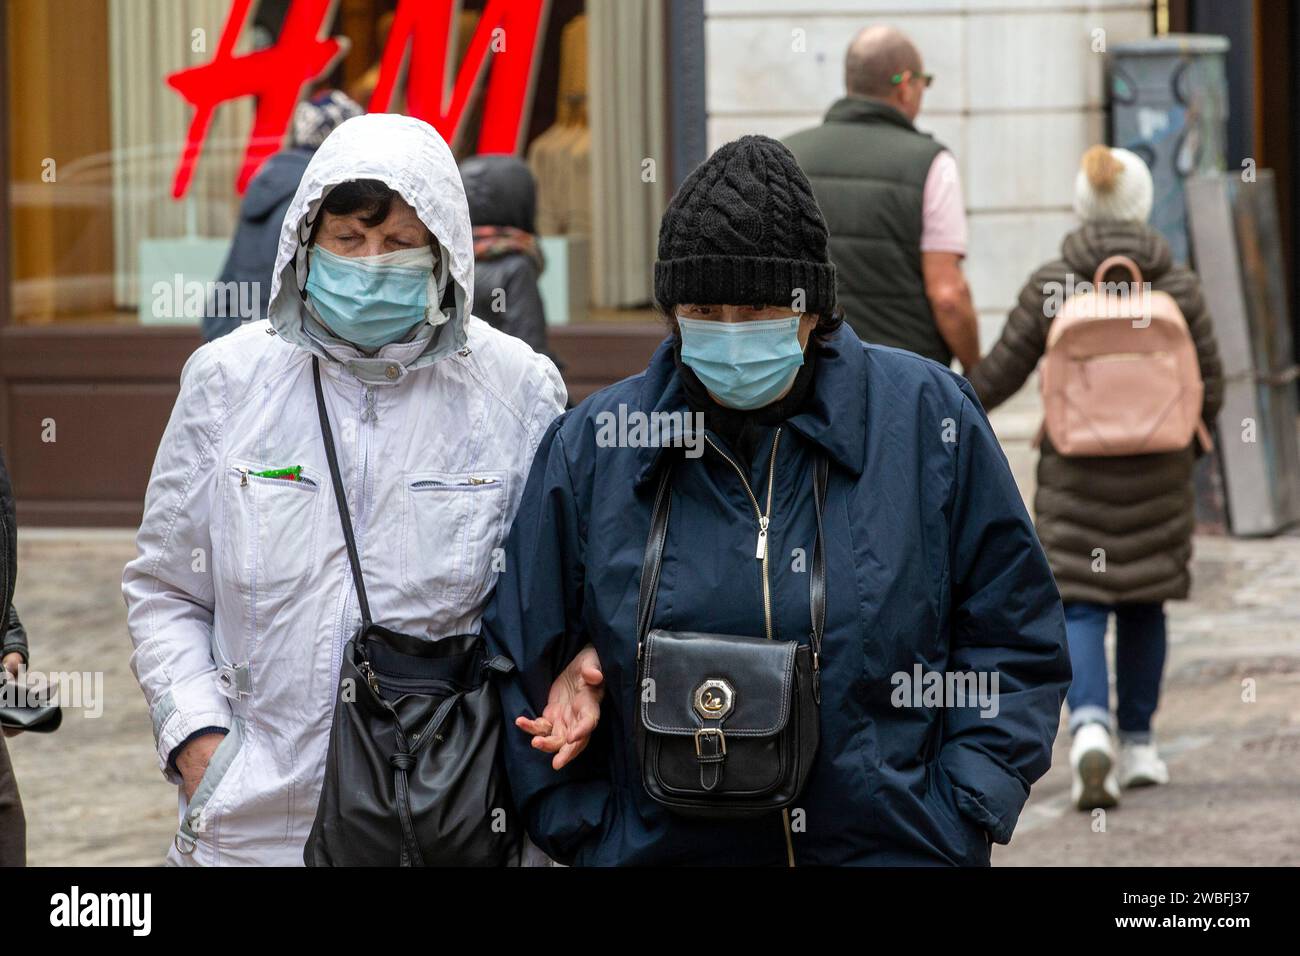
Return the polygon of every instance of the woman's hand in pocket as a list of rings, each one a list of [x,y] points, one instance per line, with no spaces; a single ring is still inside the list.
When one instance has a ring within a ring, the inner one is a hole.
[[[598,656],[593,646],[589,644],[580,651],[552,684],[547,703],[540,718],[532,719],[521,716],[516,719],[516,727],[533,736],[532,747],[554,755],[552,766],[557,771],[583,752],[600,719],[600,706],[604,694],[603,677]]]
[[[196,738],[186,745],[176,757],[176,765],[183,779],[183,788],[187,802],[192,798],[200,783],[213,754],[224,738],[225,734],[209,733]]]

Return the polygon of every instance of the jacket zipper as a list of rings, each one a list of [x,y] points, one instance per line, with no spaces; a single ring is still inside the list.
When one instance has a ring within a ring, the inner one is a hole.
[[[769,460],[766,503],[766,514],[762,510],[742,469],[706,434],[706,442],[729,464],[739,477],[743,487],[751,502],[759,525],[755,554],[755,558],[761,561],[761,568],[766,638],[771,640],[773,636],[771,608],[771,597],[768,567],[768,539],[772,509],[775,463],[781,431],[779,426],[774,434]],[[788,866],[796,866],[792,838],[792,831],[789,810],[784,808],[782,815]]]
[[[765,515],[743,471],[713,440],[711,436],[706,435],[706,442],[729,464],[739,477],[743,487],[751,502],[759,526],[755,554],[755,558],[761,561],[765,628],[766,638],[772,639],[771,603],[768,570],[768,537],[771,517],[775,462],[781,431],[779,426],[775,432],[770,455],[766,507]]]
[[[464,481],[445,481],[437,479],[429,479],[416,481],[410,486],[414,490],[450,489],[473,488],[481,488],[498,484],[498,479],[494,477],[487,477],[470,476]]]
[[[368,511],[366,507],[365,495],[368,482],[369,459],[371,439],[371,435],[377,421],[375,388],[367,384],[364,388],[365,407],[361,416],[362,426],[359,430],[359,443],[361,447],[361,466],[357,492],[356,514],[358,521],[356,532],[356,546],[360,554],[368,523]],[[357,604],[360,611],[360,602],[358,597]]]

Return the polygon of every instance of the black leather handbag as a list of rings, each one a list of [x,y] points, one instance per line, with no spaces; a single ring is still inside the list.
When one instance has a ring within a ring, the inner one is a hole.
[[[20,687],[8,673],[0,667],[0,729],[9,732],[53,733],[61,726],[63,715],[61,707],[51,699],[51,694],[48,688],[40,692]]]
[[[520,834],[502,762],[503,721],[493,676],[514,670],[508,658],[490,656],[480,635],[459,635],[433,640],[401,633],[373,624],[321,385],[319,363],[313,357],[313,373],[321,429],[363,623],[343,651],[323,785],[316,816],[303,853],[307,866],[497,866],[516,861]]]
[[[638,615],[638,669],[639,715],[634,724],[644,786],[651,798],[680,815],[703,817],[757,816],[790,807],[801,792],[819,744],[820,656],[825,613],[825,567],[822,514],[827,478],[827,460],[819,457],[813,473],[817,528],[810,582],[811,631],[809,644],[753,637],[651,629],[671,502],[672,461],[666,463],[656,494],[641,576]]]

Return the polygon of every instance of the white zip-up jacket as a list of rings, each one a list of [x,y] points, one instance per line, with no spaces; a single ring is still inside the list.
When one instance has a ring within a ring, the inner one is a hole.
[[[375,113],[342,123],[315,154],[286,216],[273,278],[268,320],[250,324],[194,352],[182,374],[180,392],[153,467],[135,559],[125,568],[123,583],[135,672],[150,706],[161,769],[172,783],[181,781],[167,761],[176,747],[203,727],[228,729],[191,801],[181,798],[179,830],[167,860],[177,864],[299,865],[320,792],[342,648],[361,622],[320,432],[312,379],[312,355],[321,359],[322,380],[373,617],[380,625],[431,638],[475,631],[500,566],[501,552],[538,441],[564,405],[564,385],[551,361],[472,316],[473,249],[466,201],[453,155],[431,126],[412,118]],[[392,344],[370,357],[332,336],[304,305],[307,239],[326,190],[351,179],[378,179],[401,193],[432,232],[449,271],[445,304],[410,342]],[[251,472],[301,466],[303,481],[255,477]]]

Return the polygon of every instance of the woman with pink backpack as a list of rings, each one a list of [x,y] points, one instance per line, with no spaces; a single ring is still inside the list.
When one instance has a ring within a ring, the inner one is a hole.
[[[1173,263],[1168,244],[1147,222],[1154,194],[1151,173],[1141,158],[1126,150],[1095,146],[1085,152],[1076,181],[1075,209],[1083,224],[1064,238],[1059,258],[1039,268],[1026,283],[996,345],[969,376],[980,399],[989,411],[1014,394],[1039,364],[1045,411],[1035,501],[1036,525],[1064,602],[1073,679],[1068,695],[1074,804],[1081,810],[1115,806],[1123,788],[1167,783],[1169,771],[1157,753],[1151,725],[1158,702],[1166,649],[1165,601],[1187,597],[1193,523],[1192,468],[1222,402],[1222,372],[1211,324],[1195,273]],[[1105,635],[1110,614],[1115,614],[1118,754],[1112,740]]]

